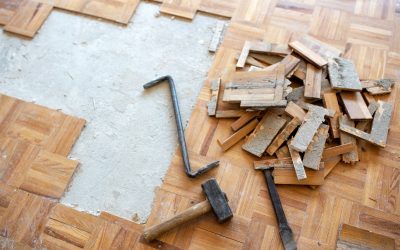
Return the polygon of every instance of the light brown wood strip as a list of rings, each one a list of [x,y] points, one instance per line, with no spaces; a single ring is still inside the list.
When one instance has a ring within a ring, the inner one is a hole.
[[[227,150],[238,142],[250,133],[255,129],[258,123],[258,121],[257,120],[253,120],[248,124],[223,141],[219,140],[218,141],[222,149],[225,151]]]
[[[368,108],[360,92],[341,92],[340,95],[347,113],[348,114],[350,119],[355,120],[363,120],[372,119],[372,116],[368,109]]]
[[[334,117],[330,118],[329,117],[329,122],[331,134],[333,138],[339,138],[340,134],[339,127],[339,117],[341,113],[341,109],[339,105],[336,93],[325,93],[323,94],[323,98],[324,106],[328,109],[330,109],[335,111],[335,113]]]
[[[307,70],[305,82],[305,86],[304,97],[320,99],[321,97],[321,91],[322,73],[322,69],[317,68],[311,64],[307,64]]]
[[[314,52],[299,41],[294,41],[293,43],[292,41],[289,45],[295,52],[299,54],[311,63],[315,65],[316,67],[320,68],[328,63],[326,60],[319,55]]]

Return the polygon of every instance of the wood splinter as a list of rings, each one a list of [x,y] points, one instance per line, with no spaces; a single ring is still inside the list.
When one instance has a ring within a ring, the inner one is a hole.
[[[297,151],[293,148],[289,146],[289,151],[292,161],[296,174],[298,180],[302,180],[307,178],[307,177],[302,160],[300,155],[298,151]]]
[[[210,87],[211,92],[211,96],[207,106],[208,108],[208,115],[211,116],[215,116],[216,114],[217,106],[218,102],[218,98],[220,89],[221,78],[220,78],[213,80],[211,83],[211,89]]]
[[[378,101],[379,106],[375,113],[372,123],[371,133],[369,134],[363,131],[357,129],[348,125],[341,121],[340,124],[340,130],[344,132],[352,135],[356,137],[364,140],[378,146],[383,147],[387,146],[386,145],[387,138],[391,116],[393,108],[392,104],[386,102]]]

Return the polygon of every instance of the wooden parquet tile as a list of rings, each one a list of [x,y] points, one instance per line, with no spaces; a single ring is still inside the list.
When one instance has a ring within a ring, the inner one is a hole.
[[[231,79],[235,70],[236,58],[246,40],[287,43],[305,34],[310,35],[344,52],[344,56],[353,60],[361,79],[378,79],[384,77],[400,79],[400,11],[396,11],[396,0],[258,0],[254,1],[238,0],[233,1],[195,0],[176,1],[165,0],[172,12],[193,17],[198,10],[232,18],[223,42],[216,55],[185,132],[192,165],[194,169],[218,158],[221,162],[220,166],[197,179],[188,179],[184,173],[180,154],[177,150],[161,187],[157,190],[152,212],[146,225],[139,225],[106,213],[95,216],[66,207],[44,196],[58,198],[63,192],[76,166],[76,162],[65,159],[84,125],[84,121],[6,96],[0,96],[0,154],[8,156],[0,160],[0,237],[0,241],[24,247],[44,246],[50,249],[221,249],[283,249],[274,212],[262,174],[254,170],[252,164],[255,158],[241,149],[241,141],[224,153],[216,140],[226,138],[232,133],[230,126],[234,119],[218,119],[207,117],[207,103],[210,97],[209,87],[212,80],[221,77],[223,85]],[[397,84],[390,95],[375,98],[392,102],[394,106],[387,146],[381,149],[360,141],[358,150],[361,161],[354,165],[338,164],[326,178],[324,185],[317,188],[281,185],[277,188],[299,249],[335,249],[338,229],[343,222],[396,239],[396,247],[400,249],[400,135],[399,88]],[[219,225],[211,213],[170,231],[151,244],[144,243],[139,237],[144,228],[156,224],[205,199],[200,184],[210,177],[215,177],[228,197],[234,214],[233,220]],[[237,104],[228,104],[219,101],[218,110],[228,110],[237,108]],[[55,176],[57,183],[47,182],[49,176]]]

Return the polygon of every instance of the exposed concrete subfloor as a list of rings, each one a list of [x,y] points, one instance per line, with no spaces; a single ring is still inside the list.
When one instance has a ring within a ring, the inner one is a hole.
[[[131,218],[136,212],[142,222],[150,213],[155,187],[160,185],[170,162],[177,143],[177,135],[170,96],[167,84],[144,92],[142,85],[146,82],[164,74],[171,74],[176,82],[183,120],[187,122],[213,58],[207,50],[216,20],[207,16],[197,15],[193,21],[189,22],[157,14],[159,5],[142,2],[127,27],[88,17],[54,10],[34,40],[26,40],[4,33],[0,33],[0,92],[55,109],[60,109],[64,112],[87,120],[87,125],[73,149],[71,158],[79,160],[81,164],[62,202],[76,206],[81,209],[94,212],[104,210],[126,218]]]

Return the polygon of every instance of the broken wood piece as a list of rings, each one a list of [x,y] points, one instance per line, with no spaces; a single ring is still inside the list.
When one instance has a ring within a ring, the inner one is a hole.
[[[280,55],[270,55],[255,53],[250,53],[249,56],[250,57],[254,58],[259,61],[268,65],[272,65],[282,61],[283,57]]]
[[[236,118],[240,117],[246,113],[248,113],[244,110],[239,109],[235,110],[217,110],[216,113],[215,117],[218,118]]]
[[[264,152],[276,135],[285,124],[287,120],[270,111],[267,111],[266,113],[253,132],[248,138],[244,145],[242,147],[244,150],[256,156],[261,157]]]
[[[306,151],[305,152],[303,159],[303,163],[304,167],[307,167],[311,169],[318,170],[321,160],[325,145],[328,135],[329,126],[325,125],[326,124],[321,124],[308,147]]]
[[[392,104],[386,102],[378,101],[379,106],[375,113],[372,123],[371,133],[369,134],[363,131],[357,129],[352,126],[347,125],[344,121],[340,121],[340,130],[344,132],[352,135],[369,142],[375,145],[382,147],[386,146],[387,137],[389,128],[390,121],[393,108]]]
[[[306,151],[313,138],[313,137],[317,130],[324,120],[324,117],[328,115],[328,110],[324,108],[318,106],[312,105],[314,106],[309,106],[309,110],[305,116],[302,124],[291,142],[288,146],[291,147],[297,151],[302,152]]]
[[[215,116],[216,114],[217,106],[218,102],[218,98],[220,89],[221,78],[216,79],[212,80],[211,85],[211,89],[210,87],[211,92],[211,96],[207,106],[208,106],[208,115],[211,116]]]
[[[342,100],[346,111],[349,116],[350,119],[355,120],[365,120],[372,119],[372,116],[368,109],[368,108],[360,92],[350,92],[346,91],[345,93],[344,91],[340,93],[340,95]]]
[[[248,124],[223,141],[222,141],[218,139],[218,142],[222,149],[225,151],[227,150],[238,142],[247,135],[254,130],[257,125],[258,121],[257,120],[253,120]]]
[[[254,169],[258,170],[260,169],[264,169],[267,167],[284,167],[292,164],[292,160],[289,155],[289,157],[288,158],[276,159],[269,159],[257,161],[253,161]]]
[[[256,170],[268,169],[272,167],[274,168],[273,172],[274,180],[275,184],[282,184],[303,185],[322,185],[324,182],[324,163],[322,162],[320,163],[319,170],[317,171],[309,169],[305,169],[305,174],[307,175],[307,179],[298,180],[291,157],[287,158],[279,159],[272,159],[259,161],[255,161],[253,164]]]
[[[294,117],[286,126],[275,138],[272,142],[267,149],[267,153],[272,156],[285,141],[287,141],[289,137],[292,133],[301,123],[300,119],[296,117]]]
[[[293,72],[296,67],[300,62],[300,59],[290,54],[286,55],[281,61],[269,66],[263,70],[273,70],[277,68],[278,66],[283,65],[284,65],[285,70],[284,71],[284,75],[288,77],[289,74],[293,73]]]
[[[289,102],[286,108],[285,107],[285,112],[291,116],[292,117],[296,117],[301,121],[303,121],[305,116],[306,116],[306,112],[299,106],[293,102]]]
[[[292,164],[288,165],[285,167],[280,167],[274,168],[273,173],[272,172],[274,179],[275,184],[298,185],[314,185],[318,186],[324,184],[324,164],[325,163],[321,162],[318,170],[305,169],[305,175],[308,177],[305,179],[298,180],[295,169],[294,169]]]
[[[296,176],[298,180],[306,179],[307,177],[301,157],[298,151],[290,146],[290,143],[289,145],[289,151],[293,164],[295,170]]]
[[[299,39],[300,42],[313,51],[318,54],[323,58],[326,60],[333,57],[339,57],[342,53],[342,51],[319,40],[307,35],[306,35]]]
[[[371,95],[378,95],[387,94],[391,92],[392,91],[392,87],[395,83],[395,80],[391,79],[382,79],[378,80],[365,80],[361,81],[362,88],[367,90]]]
[[[392,250],[396,249],[396,244],[395,239],[366,230],[361,228],[346,224],[342,224],[339,228],[339,234],[338,239],[336,245],[337,250],[362,249],[377,249]]]
[[[304,98],[304,94],[305,88],[304,86],[300,86],[302,87],[293,88],[291,92],[287,95],[286,100],[289,102],[296,102]]]
[[[359,121],[356,126],[356,129],[361,130],[365,132],[368,132],[366,131],[367,127],[371,124],[371,121],[369,120],[362,120],[364,121]],[[377,102],[372,102],[368,107],[368,109],[371,115],[373,116],[378,108],[379,106]]]
[[[289,150],[287,145],[284,145],[278,149],[275,153],[279,160],[280,159],[290,157],[290,155]]]
[[[250,50],[251,42],[246,40],[243,46],[239,57],[237,61],[236,67],[239,68],[243,68],[245,66],[246,60],[249,54]]]
[[[328,70],[330,82],[333,89],[345,90],[354,91],[361,91],[362,89],[360,80],[357,72],[355,66],[351,60],[339,57],[329,59]]]
[[[324,177],[326,178],[334,168],[335,166],[341,162],[342,157],[339,156],[335,156],[324,160]]]
[[[226,27],[226,25],[224,21],[217,20],[213,35],[213,36],[210,42],[208,50],[211,52],[216,52],[223,38]]]
[[[322,69],[319,69],[309,63],[307,66],[306,76],[305,85],[304,97],[320,99],[321,97],[321,91],[322,73]]]
[[[246,64],[257,67],[258,70],[263,70],[266,66],[262,63],[257,60],[253,57],[249,55],[248,56],[246,59],[245,64]],[[240,56],[239,54],[237,57],[236,55],[236,59],[239,60]],[[252,72],[253,71],[255,70],[253,66]]]
[[[324,93],[323,96],[323,100],[324,106],[328,109],[336,111],[334,117],[329,117],[330,130],[333,138],[339,138],[340,134],[339,127],[339,117],[341,113],[341,111],[336,94],[337,93],[328,92],[330,93]]]
[[[324,161],[327,159],[347,153],[351,152],[354,150],[356,150],[356,145],[351,142],[350,142],[348,143],[347,143],[340,145],[327,148],[324,149],[322,155],[322,160]]]
[[[242,49],[241,53],[237,62],[236,67],[241,68],[243,68],[250,51],[258,53],[265,53],[275,55],[286,55],[290,53],[290,50],[287,45],[281,44],[274,44],[266,42],[256,42],[246,41]]]
[[[251,112],[247,112],[234,122],[231,125],[232,130],[235,131],[239,130],[239,129],[258,116],[259,116],[260,112],[261,111],[253,111]]]
[[[303,60],[300,60],[300,62],[297,66],[293,72],[293,76],[294,76],[299,79],[305,81],[306,77],[306,71],[307,65],[306,67],[307,63]]]
[[[318,109],[323,108],[321,107],[320,106],[309,103],[307,103],[301,100],[300,100],[295,103],[303,109],[308,110],[309,110],[313,108],[317,108]],[[335,110],[330,109],[326,109],[327,113],[326,116],[330,117],[334,117],[336,112],[335,111]]]
[[[284,98],[285,91],[289,90],[288,85],[291,83],[285,78],[284,71],[284,65],[281,65],[272,71],[260,71],[236,72],[231,82],[226,84],[224,89],[223,102],[240,103],[240,107],[253,108],[280,107],[286,106],[287,102]]]
[[[305,59],[316,66],[316,67],[320,68],[328,63],[326,60],[306,46],[299,41],[294,41],[289,44],[289,48],[290,46],[294,51],[300,55]]]
[[[359,159],[357,147],[357,142],[356,138],[350,135],[343,132],[340,132],[340,139],[341,145],[352,143],[354,146],[354,150],[350,151],[350,152],[342,154],[342,158],[343,162],[348,163],[355,164]],[[348,115],[341,115],[339,118],[339,124],[344,124],[351,127],[354,127],[354,121],[352,121],[346,116]]]

